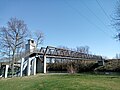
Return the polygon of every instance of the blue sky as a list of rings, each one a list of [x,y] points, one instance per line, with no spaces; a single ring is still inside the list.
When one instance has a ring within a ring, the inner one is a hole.
[[[46,45],[55,46],[66,46],[70,48],[74,48],[77,46],[84,46],[86,45],[90,47],[90,51],[94,54],[106,56],[110,58],[114,57],[116,53],[119,53],[120,49],[120,43],[118,42],[113,38],[116,33],[116,31],[111,24],[113,23],[111,17],[114,16],[116,5],[117,7],[117,0],[97,0],[98,1],[106,13],[107,13],[108,17],[107,17],[98,4],[95,0],[0,0],[0,26],[5,26],[8,20],[12,17],[16,17],[20,19],[24,20],[27,25],[29,30],[32,32],[39,30],[43,32],[44,32],[45,36],[44,44],[41,46],[48,46]]]

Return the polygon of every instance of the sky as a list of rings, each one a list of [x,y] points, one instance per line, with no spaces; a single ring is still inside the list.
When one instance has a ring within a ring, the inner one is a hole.
[[[112,24],[113,24],[112,16],[113,18],[116,11],[117,5],[117,1],[119,0],[0,0],[0,27],[3,26],[7,26],[7,20],[8,22],[11,17],[15,17],[22,20],[26,23],[28,28],[31,32],[38,31],[38,30],[44,33],[45,37],[44,42],[42,46],[56,46],[54,47],[62,46],[66,46],[70,48],[75,48],[78,46],[89,46],[90,48],[91,54],[106,56],[109,58],[111,58],[115,57],[116,53],[120,53],[120,43],[114,39],[114,37],[116,33],[116,31]]]

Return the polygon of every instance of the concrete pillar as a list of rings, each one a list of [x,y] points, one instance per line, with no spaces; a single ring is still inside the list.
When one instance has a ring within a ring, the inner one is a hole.
[[[5,68],[5,78],[7,78],[8,71],[9,65],[6,65]]]
[[[35,75],[36,75],[36,58],[34,58],[34,60],[32,62],[32,74]]]
[[[102,59],[102,64],[105,65],[105,61],[103,60]]]
[[[34,71],[33,75],[36,75],[36,57],[34,60]]]
[[[21,61],[20,72],[20,77],[22,77],[23,71],[23,65],[24,59],[23,57]]]
[[[44,64],[44,73],[46,73],[46,55],[43,56]]]
[[[28,63],[27,68],[27,76],[31,75],[30,74],[30,70],[31,64],[31,58],[28,58],[28,60],[27,65]]]

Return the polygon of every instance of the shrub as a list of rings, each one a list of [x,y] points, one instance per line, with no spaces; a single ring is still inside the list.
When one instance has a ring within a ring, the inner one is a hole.
[[[83,62],[79,61],[80,62],[70,61],[72,62],[64,63],[52,63],[47,65],[48,71],[65,71],[70,73],[74,73],[79,72],[77,73],[82,72],[87,72],[94,71],[95,68],[99,66],[98,65],[97,63],[89,62],[85,62],[87,63]]]
[[[110,71],[115,72],[113,71],[117,72],[120,71],[120,63],[117,61],[114,61],[106,63],[104,66],[101,66],[95,69],[97,71]]]

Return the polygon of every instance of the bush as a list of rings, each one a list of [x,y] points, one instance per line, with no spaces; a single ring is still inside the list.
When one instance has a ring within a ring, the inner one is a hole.
[[[116,72],[120,71],[120,65],[119,61],[114,61],[106,63],[104,66],[101,66],[95,69],[97,71],[104,71],[102,72],[107,71]]]
[[[78,68],[79,71],[77,72],[87,72],[94,71],[95,68],[99,66],[98,65],[97,63],[80,63],[79,66],[79,70]]]
[[[66,66],[67,68],[67,64],[63,63],[50,63],[52,64],[48,64],[47,67],[48,71],[67,71]]]
[[[87,72],[94,71],[95,68],[99,66],[98,65],[97,63],[89,62],[84,63],[86,62],[80,62],[82,61],[78,62],[72,61],[73,62],[63,63],[52,63],[47,65],[47,67],[48,69],[46,70],[51,71],[65,71],[70,73],[74,73],[79,72],[77,73],[82,72]]]

